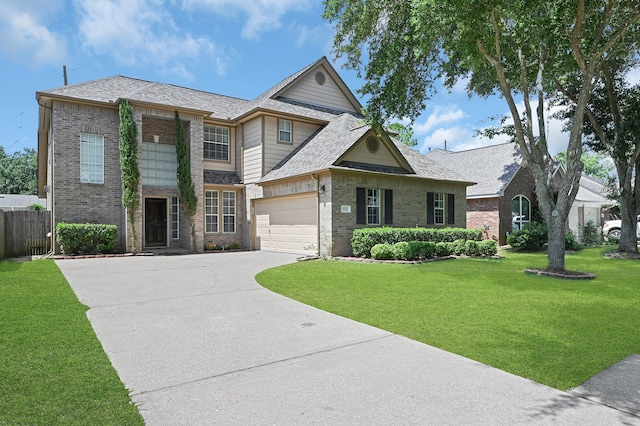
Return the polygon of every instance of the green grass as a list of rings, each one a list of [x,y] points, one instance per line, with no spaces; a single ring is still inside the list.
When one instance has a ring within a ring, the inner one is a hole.
[[[271,269],[258,274],[257,279],[263,286],[304,303],[432,345],[559,389],[570,389],[629,355],[640,352],[640,261],[603,258],[601,249],[588,249],[566,257],[566,269],[596,273],[597,279],[590,281],[572,281],[523,274],[525,267],[545,268],[547,260],[545,254],[507,254],[504,259],[462,259],[414,265],[360,263],[339,261],[302,262]]]
[[[53,261],[43,260],[21,263],[6,261],[0,263],[0,424],[61,424],[142,425],[143,421],[136,407],[131,403],[127,392],[105,354],[86,316],[87,308],[79,302],[63,276]]]

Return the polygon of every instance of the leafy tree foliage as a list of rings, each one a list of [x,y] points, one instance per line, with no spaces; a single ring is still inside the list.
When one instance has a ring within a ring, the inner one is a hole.
[[[392,132],[397,134],[397,139],[404,144],[411,147],[416,146],[418,143],[417,139],[414,138],[414,132],[412,128],[403,124],[398,122],[393,123],[389,124],[388,129]]]
[[[437,1],[431,0],[325,0],[324,17],[335,24],[334,48],[337,54],[346,56],[347,67],[355,69],[366,82],[360,92],[370,96],[367,111],[371,122],[383,123],[387,117],[418,117],[442,78],[450,88],[462,78],[469,78],[467,89],[470,94],[487,96],[499,93],[506,101],[513,119],[514,136],[523,156],[524,164],[534,176],[538,201],[549,230],[548,269],[564,271],[564,229],[569,210],[577,193],[583,165],[580,160],[582,152],[583,115],[604,54],[614,48],[624,57],[637,54],[637,46],[624,42],[624,34],[637,28],[640,15],[636,2],[620,0],[558,0],[539,2],[524,0]],[[554,180],[555,162],[549,152],[546,138],[545,107],[550,97],[561,94],[561,84],[569,78],[576,82],[575,115],[571,128],[566,172],[558,185]],[[524,106],[523,115],[518,109],[519,98]]]
[[[599,179],[606,182],[614,168],[609,158],[600,153],[591,153],[587,151],[584,151],[581,156],[581,160],[584,165],[583,174]],[[567,152],[565,150],[560,152],[556,156],[556,160],[563,164],[566,168],[567,162]]]
[[[191,222],[191,229],[192,249],[195,249],[195,230],[193,218],[196,213],[198,200],[195,190],[195,186],[192,180],[189,147],[185,132],[183,123],[177,111],[175,112],[176,132],[176,143],[177,163],[177,175],[181,204],[183,211],[189,218]]]
[[[37,153],[35,149],[26,148],[21,152],[16,152],[9,156],[0,145],[0,193],[7,194],[28,194],[33,195],[37,194],[37,173],[38,169],[37,160]]]
[[[119,129],[120,135],[119,147],[122,184],[123,191],[122,198],[122,202],[127,211],[132,237],[131,241],[132,251],[136,252],[137,235],[135,224],[135,216],[140,204],[139,190],[140,174],[138,165],[137,154],[138,145],[137,138],[137,127],[133,115],[133,109],[127,100],[123,100],[119,106],[120,125]]]

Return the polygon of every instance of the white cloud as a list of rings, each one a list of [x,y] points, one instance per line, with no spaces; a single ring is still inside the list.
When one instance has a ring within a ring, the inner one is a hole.
[[[193,35],[189,32],[183,32],[174,22],[163,0],[75,0],[80,12],[79,32],[85,48],[95,53],[111,56],[118,62],[130,65],[143,64],[164,67],[182,78],[189,80],[193,78],[184,61],[196,60],[204,56],[219,57],[212,66],[218,74],[225,73],[225,65],[219,58],[224,55],[214,55],[219,50],[214,42],[205,37]]]
[[[259,38],[260,33],[271,30],[280,28],[282,26],[281,21],[282,16],[291,11],[304,11],[308,10],[313,6],[315,2],[311,0],[185,0],[184,4],[191,9],[196,10],[206,7],[212,12],[218,15],[227,16],[232,16],[240,13],[246,16],[246,20],[241,30],[241,36],[246,39],[255,40]]]
[[[333,36],[331,27],[327,24],[319,25],[312,27],[305,25],[295,25],[291,26],[292,33],[295,34],[295,47],[298,49],[312,44],[322,46],[323,50],[329,52],[331,48],[332,36]],[[329,39],[328,48],[326,48],[327,44],[327,39]]]
[[[461,109],[456,106],[441,107],[437,106],[424,123],[413,124],[414,133],[419,135],[429,133],[432,129],[441,124],[456,122],[461,120],[467,116]]]
[[[640,66],[634,68],[630,70],[628,75],[627,78],[628,82],[632,85],[639,84],[640,82]]]
[[[53,13],[57,7],[57,1],[47,5],[42,2],[27,1],[14,4],[0,4],[0,45],[0,51],[17,61],[24,62],[31,66],[39,66],[45,64],[62,64],[66,57],[66,43],[63,37],[50,30],[42,21],[47,15],[45,11]]]

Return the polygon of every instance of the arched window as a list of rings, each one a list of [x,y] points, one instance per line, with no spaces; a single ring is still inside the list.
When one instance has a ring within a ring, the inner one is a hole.
[[[512,230],[523,229],[525,225],[529,223],[531,219],[531,205],[530,200],[526,197],[522,195],[516,195],[512,200]]]

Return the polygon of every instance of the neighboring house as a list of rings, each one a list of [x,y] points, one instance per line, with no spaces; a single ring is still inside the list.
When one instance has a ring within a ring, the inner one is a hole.
[[[583,239],[584,226],[591,221],[596,226],[599,235],[601,234],[603,222],[607,219],[607,210],[615,204],[606,197],[607,192],[605,183],[593,177],[582,175],[580,182],[580,187],[570,211],[568,218],[568,226],[576,236],[579,241]]]
[[[53,222],[108,223],[118,225],[120,249],[132,250],[122,196],[119,157],[119,103],[126,98],[133,106],[139,141],[138,159],[141,173],[140,208],[136,215],[137,249],[190,247],[189,222],[182,216],[176,175],[175,132],[174,113],[178,110],[190,144],[191,173],[198,199],[195,221],[195,247],[202,251],[205,244],[242,243],[246,248],[310,254],[351,255],[350,241],[353,229],[374,226],[466,226],[466,188],[473,182],[364,124],[360,104],[325,57],[290,76],[251,101],[171,85],[116,76],[35,93],[39,106],[39,193],[44,194],[46,185]]]
[[[29,207],[35,204],[41,205],[46,210],[47,202],[46,198],[39,198],[38,195],[9,194],[0,194],[0,210],[5,211],[20,211],[29,210]]]
[[[511,142],[469,150],[456,152],[437,149],[428,153],[427,157],[438,162],[477,183],[467,190],[467,227],[486,229],[487,236],[496,240],[502,245],[506,244],[506,236],[516,229],[521,229],[533,220],[532,216],[537,203],[535,195],[535,183],[532,175],[522,164],[522,156]]]

